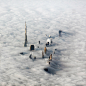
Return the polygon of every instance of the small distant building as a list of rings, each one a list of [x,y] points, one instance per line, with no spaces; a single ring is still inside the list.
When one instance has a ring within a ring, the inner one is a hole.
[[[36,56],[34,56],[34,59],[36,59]]]
[[[45,55],[46,54],[47,48],[45,46],[44,51]]]
[[[62,30],[59,30],[59,36],[61,37]]]
[[[44,52],[42,50],[42,58],[44,58]]]
[[[30,50],[35,50],[35,46],[34,45],[30,45]]]
[[[50,38],[51,38],[50,34],[49,37]]]
[[[40,40],[39,43],[40,45]]]
[[[52,54],[50,54],[49,59],[49,61],[52,61]]]

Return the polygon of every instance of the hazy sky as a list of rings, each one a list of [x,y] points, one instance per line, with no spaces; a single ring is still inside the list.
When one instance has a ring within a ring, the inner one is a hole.
[[[33,0],[4,0],[2,1],[0,0],[0,85],[3,86],[10,86],[14,85],[19,86],[17,85],[28,86],[40,85],[43,86],[71,86],[86,86],[86,48],[86,38],[85,40],[86,32],[86,1],[84,0]],[[52,46],[48,47],[48,51],[45,59],[40,59],[41,57],[41,53],[43,50],[47,39],[49,35],[51,35],[53,42]],[[25,22],[26,20],[27,27],[28,47],[23,47],[24,43],[25,29]],[[55,50],[56,48],[57,50],[53,55],[53,59],[50,65],[47,63],[49,55]],[[35,46],[35,50],[36,51],[32,52],[29,51],[29,46],[32,44],[36,45]],[[31,53],[38,58],[34,61],[30,59],[29,58],[30,53]],[[58,33],[59,30],[63,30],[62,37],[59,38]],[[50,73],[53,73],[51,74],[50,74],[44,71],[44,68],[48,68]],[[24,51],[25,55],[20,55],[19,53]],[[39,39],[41,42],[40,46],[38,43]],[[47,37],[44,35],[47,34]],[[39,49],[36,47],[39,46]],[[55,73],[54,75],[52,74]]]

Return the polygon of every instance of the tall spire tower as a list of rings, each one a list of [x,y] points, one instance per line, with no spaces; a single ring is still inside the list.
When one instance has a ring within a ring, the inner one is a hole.
[[[27,31],[26,20],[25,22],[25,40],[24,47],[27,47]]]

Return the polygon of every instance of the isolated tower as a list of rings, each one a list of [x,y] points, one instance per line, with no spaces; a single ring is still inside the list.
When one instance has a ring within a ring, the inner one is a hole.
[[[26,21],[25,23],[25,40],[24,47],[27,47],[27,30]]]

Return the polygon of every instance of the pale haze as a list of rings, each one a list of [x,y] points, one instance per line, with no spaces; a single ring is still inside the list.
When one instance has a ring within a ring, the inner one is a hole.
[[[0,0],[0,86],[86,86],[86,35],[86,0]],[[53,42],[49,47],[47,47],[48,52],[44,55],[44,59],[42,59],[42,51],[44,50],[45,44],[50,34],[51,37]],[[27,38],[28,42],[27,47],[24,47],[25,37],[25,22],[26,20],[27,28]],[[34,51],[30,51],[30,47],[31,43],[35,45],[35,49]],[[48,59],[50,54],[52,54],[52,60],[49,66],[48,62]],[[36,60],[28,58],[31,53],[34,56],[32,57],[36,56]],[[59,37],[59,30],[62,30],[62,37]],[[49,68],[48,69],[47,73],[44,69],[45,68]],[[20,52],[24,52],[24,55],[21,55]],[[38,44],[38,41],[40,41],[40,44]],[[55,54],[53,53],[55,50]]]

